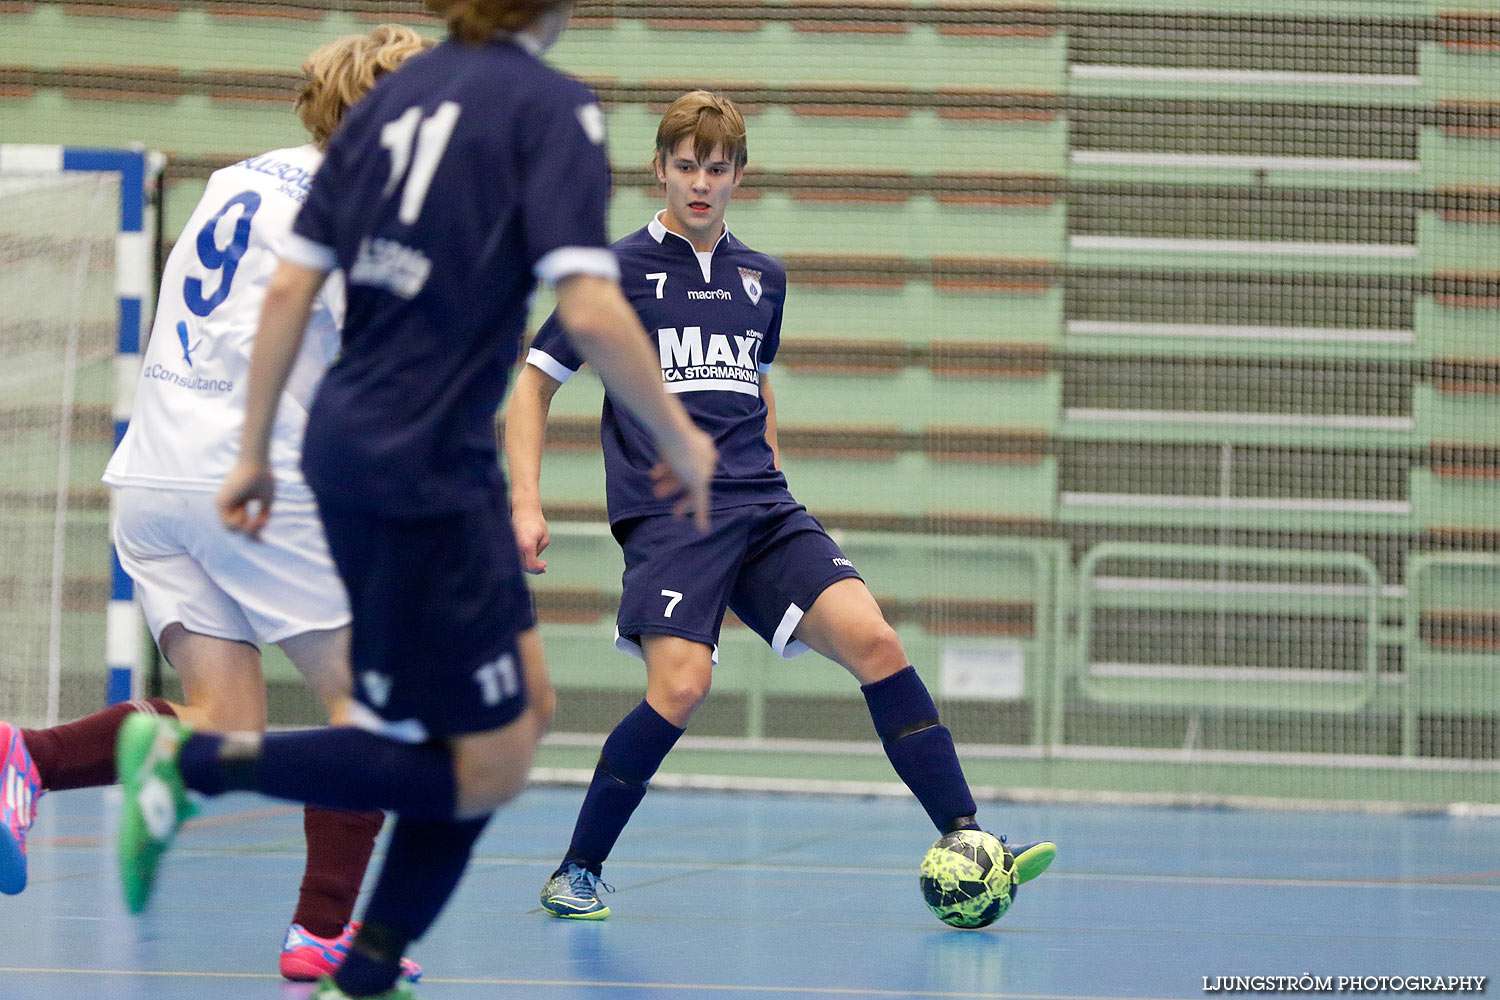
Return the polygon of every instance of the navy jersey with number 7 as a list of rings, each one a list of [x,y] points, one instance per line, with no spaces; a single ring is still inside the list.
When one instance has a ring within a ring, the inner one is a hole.
[[[646,328],[659,357],[664,389],[677,397],[697,426],[712,436],[719,455],[712,486],[713,509],[793,501],[766,438],[768,410],[761,392],[761,375],[769,375],[779,344],[786,285],[785,271],[777,260],[750,248],[725,229],[712,251],[699,252],[684,238],[666,229],[659,215],[645,227],[613,244],[621,270],[621,287]],[[658,454],[648,429],[606,395],[601,420],[609,520],[612,524],[635,517],[668,513],[674,501],[656,498],[650,473]],[[526,361],[559,382],[566,382],[584,363],[553,314],[539,330]]]
[[[472,46],[448,40],[382,79],[336,132],[297,221],[285,259],[319,270],[344,269],[349,295],[341,353],[314,399],[304,446],[303,472],[322,504],[400,517],[433,517],[477,508],[503,487],[492,424],[521,340],[528,299],[538,279],[549,283],[575,273],[615,278],[619,270],[606,244],[605,217],[610,184],[602,113],[588,88],[544,64],[519,38]]]

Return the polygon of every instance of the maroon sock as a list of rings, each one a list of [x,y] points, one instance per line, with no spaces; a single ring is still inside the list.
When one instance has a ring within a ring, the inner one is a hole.
[[[116,781],[115,750],[119,730],[128,716],[137,711],[175,717],[175,711],[169,702],[154,698],[149,700],[119,703],[104,710],[72,722],[44,729],[22,731],[23,739],[40,775],[44,789],[54,791],[110,785]]]
[[[307,849],[306,868],[293,921],[319,937],[330,938],[339,936],[351,917],[384,815],[381,811],[355,812],[330,809],[308,805],[304,812],[304,827]]]

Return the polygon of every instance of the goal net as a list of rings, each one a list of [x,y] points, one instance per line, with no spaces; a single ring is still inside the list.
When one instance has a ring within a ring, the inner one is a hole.
[[[0,371],[0,624],[0,719],[23,725],[44,725],[90,712],[132,694],[142,638],[128,585],[111,568],[108,492],[99,480],[128,409],[130,366],[120,362],[135,355],[150,265],[143,202],[146,153],[44,146],[0,146],[0,348],[6,364]]]

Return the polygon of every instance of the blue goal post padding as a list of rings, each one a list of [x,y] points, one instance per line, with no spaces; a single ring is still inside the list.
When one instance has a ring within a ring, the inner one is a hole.
[[[112,173],[119,177],[119,210],[115,252],[115,289],[118,307],[118,342],[113,405],[114,439],[117,446],[128,424],[152,293],[154,224],[146,209],[157,186],[165,160],[161,153],[146,150],[75,147],[61,145],[0,143],[0,175],[54,175],[73,172]],[[133,582],[123,570],[111,544],[110,595],[106,621],[107,699],[110,705],[128,700],[139,693],[143,648],[141,615],[135,601]]]

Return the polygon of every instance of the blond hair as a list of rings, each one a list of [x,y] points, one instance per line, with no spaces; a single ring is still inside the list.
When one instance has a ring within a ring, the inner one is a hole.
[[[708,91],[697,90],[685,94],[675,100],[662,117],[656,134],[655,149],[657,161],[663,168],[684,138],[692,137],[695,156],[700,163],[708,160],[716,146],[721,148],[736,170],[743,168],[748,159],[746,126],[742,114],[732,100]]]
[[[427,8],[444,19],[452,36],[462,42],[478,45],[483,44],[495,36],[497,32],[518,32],[530,27],[540,16],[566,0],[426,0]]]
[[[368,92],[380,76],[397,68],[407,59],[434,44],[412,29],[398,24],[381,24],[367,34],[341,36],[315,49],[304,61],[301,68],[307,79],[294,107],[317,146],[323,149],[349,108]]]

